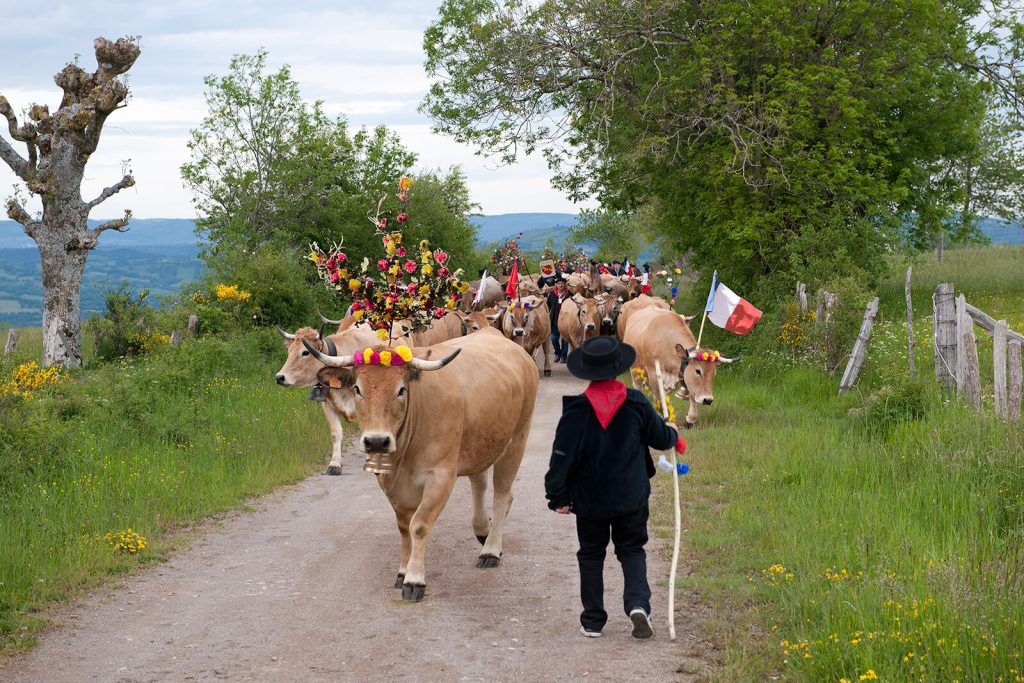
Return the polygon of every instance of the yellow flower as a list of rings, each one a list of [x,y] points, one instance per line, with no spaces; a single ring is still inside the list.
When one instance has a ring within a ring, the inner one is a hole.
[[[865,673],[859,676],[859,680],[863,681],[868,680],[878,680],[878,676],[873,669],[868,669]]]
[[[398,354],[405,362],[409,362],[413,358],[411,350],[408,346],[404,345],[399,345],[395,350]]]
[[[376,334],[380,340],[385,341],[388,339],[388,333],[386,329],[379,329]]]
[[[422,272],[424,276],[431,276],[433,273],[433,269],[431,265],[427,264],[422,266]]]
[[[429,264],[432,259],[432,253],[429,251],[424,251],[421,255],[421,262],[424,264]]]
[[[361,284],[358,280],[353,278],[349,280],[349,288],[354,292],[359,290]]]
[[[386,246],[386,250],[387,254],[391,255],[396,253],[396,248],[394,244],[390,241],[389,241]]]
[[[424,296],[430,293],[430,286],[426,284],[424,284],[419,287],[418,291],[420,295]]]
[[[364,312],[363,310],[358,310],[353,313],[354,316],[357,321],[362,319]]]
[[[390,241],[396,245],[400,245],[402,241],[403,236],[401,232],[394,232],[390,234]]]
[[[381,351],[379,355],[380,359],[381,366],[391,366],[392,353],[388,351]]]
[[[371,359],[372,353],[372,348],[367,348],[362,352],[363,358],[365,364],[369,364]],[[378,334],[381,332],[384,330],[380,330]]]
[[[429,241],[425,239],[420,241],[419,247],[421,252],[430,250],[429,249]]]
[[[681,269],[677,268],[675,268],[674,271],[675,274],[681,274]]]
[[[408,191],[414,183],[413,179],[408,177],[402,177],[399,182],[400,190],[404,192]]]
[[[320,263],[322,259],[321,255],[320,257],[316,252],[311,252],[308,256],[307,258],[315,263]]]
[[[399,273],[399,269],[400,271],[399,265],[396,263],[390,267],[388,272],[392,275],[396,277]]]

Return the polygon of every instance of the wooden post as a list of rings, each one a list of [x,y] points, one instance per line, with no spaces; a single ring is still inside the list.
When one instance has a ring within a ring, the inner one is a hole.
[[[824,319],[827,324],[831,317],[831,312],[838,298],[838,294],[835,293],[825,292],[825,298]]]
[[[17,347],[20,337],[20,331],[14,328],[10,329],[4,351],[5,355],[13,354]]]
[[[1022,384],[1024,384],[1024,371],[1022,371],[1022,345],[1020,341],[1014,340],[1008,343],[1008,362],[1009,390],[1007,400],[1007,419],[1013,423],[1020,422],[1022,397]]]
[[[955,309],[953,297],[954,287],[952,283],[944,283],[937,286],[932,298],[933,310],[935,377],[947,390],[955,387],[956,350],[957,345],[956,338]]]
[[[956,362],[954,366],[956,381],[957,397],[963,397],[965,389],[965,370],[967,362],[967,352],[968,344],[964,343],[965,332],[970,332],[973,338],[973,327],[966,313],[966,300],[962,293],[955,301],[955,329],[957,343],[956,348]]]
[[[981,411],[981,397],[980,376],[976,340],[972,325],[966,325],[961,340],[964,351],[965,364],[959,371],[963,381],[963,397],[967,404],[977,412]]]
[[[174,330],[171,335],[169,343],[173,346],[177,346],[183,341],[184,337],[184,333],[179,330]]]
[[[868,304],[862,325],[840,384],[839,393],[841,394],[853,386],[863,364],[872,329],[877,315],[879,300],[877,296]]]
[[[189,316],[187,325],[188,331],[189,336],[196,337],[198,332],[198,317],[194,314]]]
[[[823,288],[819,288],[816,295],[816,325],[821,325],[824,323],[825,309],[825,293]]]
[[[995,323],[993,337],[994,395],[996,416],[1005,419],[1007,415],[1007,377],[1006,373],[1007,367],[1007,334],[1008,328],[1006,320],[1000,320]]]
[[[915,343],[913,329],[913,313],[911,293],[911,282],[912,266],[908,266],[906,273],[905,284],[905,299],[907,312],[908,328],[908,358],[910,375],[913,375],[915,371]]]
[[[974,324],[984,329],[990,336],[994,334],[995,321],[992,317],[968,303],[965,303],[965,311]],[[1024,335],[1008,329],[1007,336],[1007,340],[1017,340],[1024,344]]]

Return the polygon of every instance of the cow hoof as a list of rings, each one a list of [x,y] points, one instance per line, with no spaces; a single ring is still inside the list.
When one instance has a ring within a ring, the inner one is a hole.
[[[489,555],[483,555],[478,558],[476,565],[477,568],[487,569],[499,567],[500,562],[500,557]]]
[[[326,472],[327,475],[336,476],[342,474],[342,469],[340,465],[330,465]]]
[[[485,545],[487,539],[487,535],[476,535],[477,540],[478,540],[481,545]]]
[[[552,373],[551,369],[549,368],[545,369],[544,369],[543,373],[545,377],[550,377]]]
[[[402,584],[402,599],[406,601],[418,602],[423,600],[425,592],[425,585]]]
[[[394,586],[395,589],[403,589],[405,575],[402,573],[398,573]]]
[[[687,421],[685,421],[684,424],[684,428],[688,430],[692,429],[695,425],[695,423]]]

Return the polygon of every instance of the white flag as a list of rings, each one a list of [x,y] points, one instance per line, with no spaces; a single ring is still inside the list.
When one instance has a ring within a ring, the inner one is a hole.
[[[485,284],[487,277],[487,270],[484,270],[478,289],[474,298],[473,303],[478,303],[482,300],[484,291]]]

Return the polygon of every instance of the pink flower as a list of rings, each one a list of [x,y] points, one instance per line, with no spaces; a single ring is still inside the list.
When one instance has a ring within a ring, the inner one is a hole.
[[[438,264],[444,264],[448,257],[447,253],[442,250],[437,250],[439,251],[434,252],[434,257]]]
[[[433,313],[436,318],[441,318],[445,315],[446,311],[444,308],[439,307],[434,309]]]
[[[336,256],[339,262],[343,262],[347,261],[347,256],[344,252],[339,252]]]
[[[338,271],[333,271],[335,272],[331,272],[329,278],[331,283],[335,283],[339,280],[339,275]]]
[[[381,218],[380,217],[379,222],[380,227],[386,227],[387,225],[387,218]]]
[[[384,259],[379,259],[377,264],[379,269],[379,270],[383,271],[387,269],[388,267],[388,262]]]
[[[353,301],[352,306],[353,311],[357,311],[362,309],[363,307],[362,303],[359,301]]]
[[[409,294],[415,294],[419,286],[415,283],[410,283],[407,288]]]
[[[411,260],[407,260],[403,266],[407,273],[412,273],[416,270],[417,266],[416,262]]]
[[[401,246],[397,248],[397,255],[400,259],[405,257],[407,252],[406,251],[405,247]]]
[[[445,267],[441,267],[438,272],[439,277],[445,277],[449,275],[449,271],[450,270]]]
[[[406,222],[408,219],[408,214],[406,213],[401,213],[396,216],[396,220],[401,224]]]

